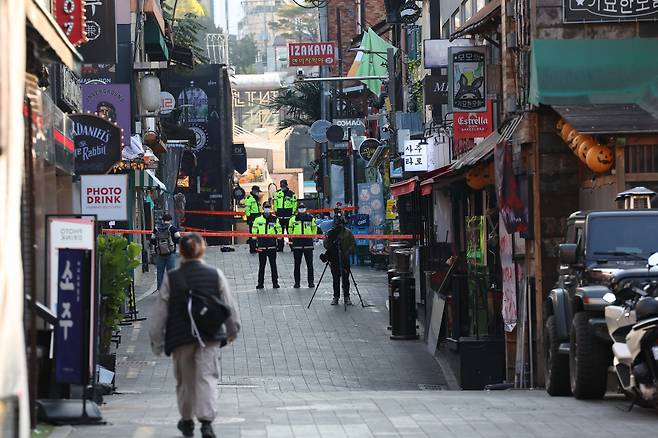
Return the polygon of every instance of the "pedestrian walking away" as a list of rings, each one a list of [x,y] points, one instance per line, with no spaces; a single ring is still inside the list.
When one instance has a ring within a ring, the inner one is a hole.
[[[283,231],[287,234],[289,233],[289,223],[290,219],[297,210],[297,199],[295,193],[289,189],[287,180],[283,179],[280,183],[280,188],[275,193],[273,203],[274,212],[279,220]],[[283,238],[277,241],[277,251],[282,252],[284,247],[284,241]]]
[[[160,289],[165,271],[169,271],[174,269],[176,265],[176,247],[181,237],[179,230],[172,224],[172,216],[165,213],[162,217],[162,223],[157,225],[154,229],[151,236],[151,244],[155,247],[157,274],[157,290]]]
[[[203,261],[206,245],[204,239],[194,232],[183,237],[180,242],[181,266],[167,273],[163,281],[154,308],[149,332],[153,354],[160,356],[163,352],[173,359],[179,417],[178,428],[186,438],[194,435],[194,417],[201,423],[202,438],[216,438],[212,425],[217,415],[219,367],[218,359],[221,347],[234,342],[240,329],[240,320],[237,307],[225,277],[221,270],[208,265]],[[198,308],[200,303],[205,306],[202,310]],[[213,320],[203,319],[206,314]]]
[[[259,264],[257,289],[264,289],[264,281],[265,267],[268,261],[270,265],[273,288],[279,288],[278,277],[278,273],[276,260],[277,256],[277,237],[265,236],[267,237],[257,237],[257,250],[259,254]],[[282,235],[282,229],[278,218],[273,215],[271,206],[267,201],[263,205],[263,214],[255,219],[251,230],[252,234],[261,235]]]
[[[294,259],[294,288],[300,288],[301,268],[302,257],[306,260],[308,287],[311,288],[315,287],[314,282],[313,251],[314,249],[313,238],[308,238],[293,238],[291,243]],[[301,202],[298,207],[298,213],[290,219],[289,225],[292,235],[312,235],[317,234],[318,227],[316,220],[311,214],[307,213],[305,205]]]
[[[337,305],[340,297],[341,282],[343,287],[344,300],[346,305],[352,305],[349,292],[350,288],[350,267],[349,256],[356,250],[356,242],[354,236],[350,230],[346,228],[344,219],[341,213],[336,213],[334,219],[334,226],[328,233],[324,240],[324,246],[327,251],[327,256],[333,280],[333,299],[330,305]]]
[[[245,218],[247,222],[249,231],[252,228],[254,220],[261,214],[260,203],[260,195],[261,191],[258,185],[253,185],[250,194],[245,198],[244,203],[244,210]],[[253,237],[248,238],[249,248],[250,253],[256,254],[256,242]]]

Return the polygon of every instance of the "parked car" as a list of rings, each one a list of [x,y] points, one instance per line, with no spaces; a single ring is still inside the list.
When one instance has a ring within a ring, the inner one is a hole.
[[[658,210],[629,210],[577,212],[568,217],[565,243],[559,246],[559,279],[544,303],[544,350],[546,391],[553,396],[562,396],[571,394],[580,399],[595,399],[604,397],[607,387],[608,368],[612,363],[611,342],[607,332],[604,310],[608,303],[602,298],[609,292],[613,275],[619,271],[646,267],[648,257],[658,250]]]

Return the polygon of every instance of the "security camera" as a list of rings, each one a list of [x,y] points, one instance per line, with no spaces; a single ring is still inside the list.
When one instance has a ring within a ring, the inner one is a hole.
[[[305,76],[304,70],[300,68],[298,70],[297,68],[296,76],[297,80],[301,81],[304,80]]]

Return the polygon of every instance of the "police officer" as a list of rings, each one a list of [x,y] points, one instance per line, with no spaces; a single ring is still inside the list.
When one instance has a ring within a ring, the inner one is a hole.
[[[328,233],[324,241],[324,246],[327,251],[327,255],[333,279],[333,299],[330,305],[337,305],[340,297],[341,282],[343,289],[345,305],[352,305],[349,293],[350,285],[349,281],[350,272],[349,255],[355,251],[356,247],[356,242],[354,236],[350,230],[345,227],[345,221],[342,215],[337,213],[334,218],[334,227]]]
[[[247,223],[250,231],[252,229],[253,223],[256,218],[260,215],[260,189],[258,185],[253,185],[250,194],[245,198],[244,203],[244,212]],[[250,237],[248,241],[250,249],[250,253],[256,253],[256,240]]]
[[[300,288],[300,269],[303,256],[306,262],[307,270],[308,288],[314,288],[313,253],[313,238],[292,238],[292,249],[294,257],[294,288]],[[317,223],[315,219],[311,214],[307,213],[304,203],[300,203],[298,207],[298,213],[290,219],[289,225],[292,235],[310,235],[317,234]]]
[[[297,199],[295,193],[288,188],[287,180],[283,179],[280,183],[280,188],[275,193],[273,201],[274,211],[279,219],[283,230],[287,233],[289,233],[289,221],[292,216],[297,210]],[[277,249],[279,252],[283,251],[284,245],[283,239],[280,239],[277,243]]]
[[[259,255],[259,260],[258,283],[256,289],[264,289],[264,281],[265,267],[268,260],[270,265],[273,286],[274,290],[279,288],[278,279],[278,274],[276,262],[277,250],[277,237],[257,237],[257,244]],[[264,235],[272,235],[276,234],[281,235],[282,231],[278,218],[273,215],[271,206],[267,201],[263,205],[263,214],[255,219],[252,226],[251,234]]]

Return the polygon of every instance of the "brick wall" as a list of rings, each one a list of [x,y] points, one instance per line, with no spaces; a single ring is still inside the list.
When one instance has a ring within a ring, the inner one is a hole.
[[[359,4],[354,0],[331,0],[328,5],[328,39],[332,41],[338,41],[337,24],[337,9],[340,13],[342,45],[341,50],[343,57],[343,74],[346,74],[353,62],[356,52],[349,52],[350,43],[353,38],[361,33],[361,29],[358,29],[359,17]],[[373,26],[385,19],[386,14],[383,0],[362,0],[366,2],[366,28]],[[337,66],[332,69],[331,74],[338,77],[338,68]]]

